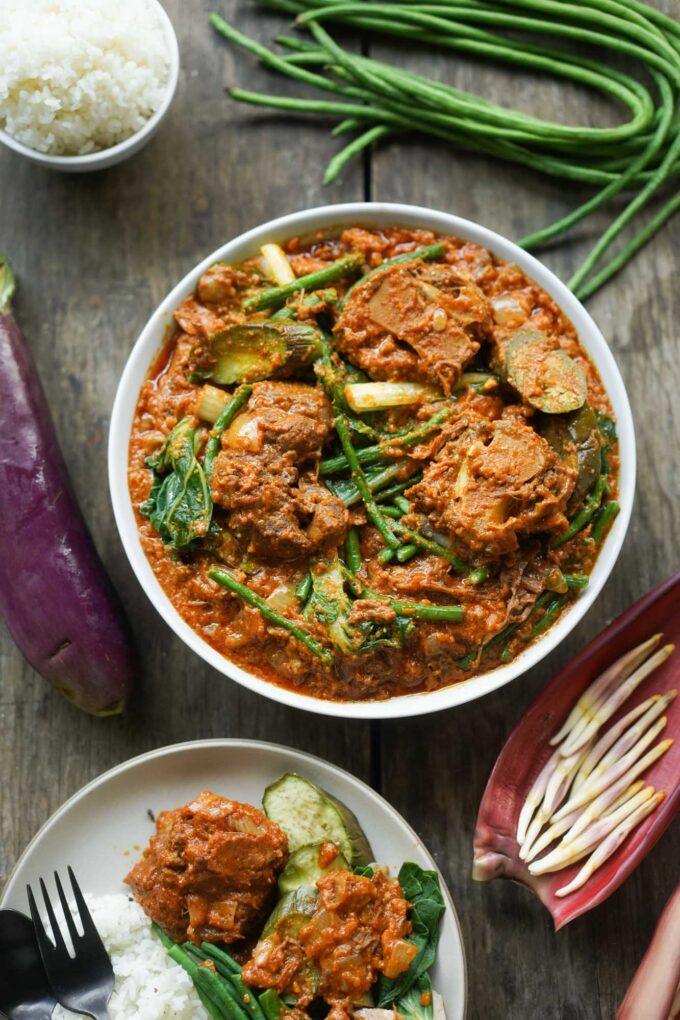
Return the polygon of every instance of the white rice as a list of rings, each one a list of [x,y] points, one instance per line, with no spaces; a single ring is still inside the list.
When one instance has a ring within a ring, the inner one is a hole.
[[[84,154],[114,146],[141,129],[163,100],[169,73],[169,52],[157,11],[148,0],[0,0],[0,125],[14,138],[36,151],[59,155]]]
[[[166,950],[152,931],[150,922],[139,905],[123,893],[99,897],[85,896],[95,923],[111,958],[116,979],[115,989],[109,1004],[110,1020],[209,1020],[208,1014],[197,995],[189,975],[169,957]],[[52,1020],[65,1020],[79,1016],[57,1005]]]

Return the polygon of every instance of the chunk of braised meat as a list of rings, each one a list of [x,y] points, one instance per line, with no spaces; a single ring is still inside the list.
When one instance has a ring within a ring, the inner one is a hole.
[[[182,807],[161,813],[157,820],[157,829],[142,857],[125,879],[146,914],[176,942],[189,940],[199,945],[202,941],[231,943],[243,941],[253,935],[272,905],[278,877],[288,860],[287,837],[279,827],[254,807],[226,799],[206,790],[194,801]]]
[[[311,916],[294,937],[287,928],[284,937],[276,928],[258,944],[250,961],[243,967],[242,978],[245,983],[258,988],[274,988],[281,994],[298,991],[307,984],[301,976],[308,970],[310,962],[318,969],[318,983],[314,992],[303,991],[297,1006],[306,1006],[317,995],[331,1007],[327,1020],[349,1020],[353,1015],[353,1004],[369,992],[379,975],[394,979],[407,970],[418,948],[406,939],[413,929],[407,916],[409,908],[398,881],[378,870],[373,877],[360,876],[344,870],[330,872],[317,882],[318,900]]]
[[[334,330],[338,349],[373,379],[393,381],[406,380],[419,381],[439,386],[448,394],[488,333],[491,322],[491,308],[483,293],[475,284],[464,280],[449,266],[415,261],[379,269],[351,292]]]
[[[264,382],[255,385],[247,408],[222,436],[221,450],[216,459],[210,488],[214,503],[228,512],[228,528],[253,556],[265,559],[293,560],[342,541],[348,526],[348,513],[343,503],[316,479],[316,470],[323,446],[332,429],[332,412],[328,400],[318,388],[303,384],[283,382]]]
[[[538,532],[561,532],[567,525],[564,511],[575,482],[575,472],[564,465],[546,441],[531,427],[515,416],[490,422],[472,413],[462,415],[446,428],[446,441],[434,459],[425,469],[422,481],[406,492],[416,509],[428,514],[430,522],[435,529],[446,533],[473,552],[492,559],[518,549],[518,536]]]

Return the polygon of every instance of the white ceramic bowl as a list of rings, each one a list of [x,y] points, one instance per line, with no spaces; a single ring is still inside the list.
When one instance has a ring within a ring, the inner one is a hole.
[[[636,462],[633,420],[623,381],[609,347],[589,314],[566,286],[548,269],[509,240],[478,224],[449,214],[415,206],[380,203],[351,203],[326,206],[281,217],[243,234],[218,249],[184,277],[153,313],[132,350],[119,385],[112,414],[109,442],[109,479],[115,517],[126,553],[140,583],[163,618],[184,642],[218,671],[257,692],[282,703],[328,715],[353,718],[382,718],[407,717],[437,711],[470,701],[500,687],[527,671],[554,649],[578,623],[596,599],[617,560],[629,522],[634,498]],[[179,615],[157,580],[141,546],[127,482],[128,443],[137,399],[142,385],[164,339],[175,308],[194,290],[200,277],[217,259],[235,263],[255,254],[266,241],[278,242],[322,229],[351,225],[420,227],[478,242],[502,259],[516,264],[554,298],[578,331],[580,340],[598,369],[616,415],[621,457],[619,496],[621,510],[605,540],[587,589],[547,633],[510,663],[440,690],[369,702],[334,702],[301,694],[260,679],[223,657],[203,640]]]
[[[0,128],[0,142],[33,162],[45,167],[62,171],[78,173],[105,169],[125,160],[141,150],[156,132],[170,109],[178,84],[180,64],[178,41],[171,21],[159,0],[151,0],[157,11],[166,41],[169,60],[168,80],[166,84],[164,97],[159,107],[139,130],[115,146],[83,155],[53,155],[35,150],[18,141],[5,131]]]

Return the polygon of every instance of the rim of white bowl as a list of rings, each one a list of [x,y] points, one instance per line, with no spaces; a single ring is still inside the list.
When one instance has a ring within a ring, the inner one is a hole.
[[[112,164],[129,149],[136,151],[141,148],[145,140],[153,134],[168,111],[173,100],[178,86],[180,66],[180,57],[178,40],[171,20],[160,0],[151,0],[159,15],[168,49],[169,62],[168,77],[164,97],[160,105],[140,129],[122,141],[113,146],[82,155],[54,155],[36,150],[17,140],[4,129],[0,128],[0,141],[9,148],[38,164],[55,169],[97,169],[101,163]]]
[[[553,651],[580,621],[599,595],[617,560],[629,524],[634,499],[636,460],[634,425],[627,393],[613,354],[590,314],[558,277],[534,257],[490,229],[466,219],[432,209],[399,203],[357,202],[318,207],[285,215],[242,233],[206,257],[177,284],[154,311],[132,349],[118,386],[111,418],[108,453],[109,481],[114,514],[125,552],[144,591],[165,622],[194,652],[224,675],[255,692],[287,706],[334,717],[365,719],[411,717],[447,709],[482,697],[521,676]],[[332,701],[295,691],[251,674],[213,649],[183,620],[160,585],[142,548],[128,487],[128,455],[131,427],[139,392],[179,303],[193,292],[202,273],[217,260],[239,261],[255,253],[262,243],[349,225],[383,226],[387,224],[428,229],[477,242],[505,261],[513,262],[550,294],[575,327],[580,340],[597,368],[616,414],[620,453],[619,500],[621,510],[606,537],[585,591],[547,632],[509,664],[433,691],[401,695],[380,701]]]

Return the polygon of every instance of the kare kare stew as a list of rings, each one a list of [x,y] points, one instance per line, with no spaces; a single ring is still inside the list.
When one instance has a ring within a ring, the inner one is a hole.
[[[242,264],[215,263],[175,313],[175,329],[141,390],[131,435],[129,481],[143,548],[161,585],[182,617],[212,647],[249,672],[303,693],[334,700],[380,699],[444,687],[511,660],[549,628],[586,586],[600,547],[617,510],[617,440],[611,407],[599,377],[570,323],[548,294],[514,265],[503,263],[480,245],[422,230],[356,228],[265,246]]]

